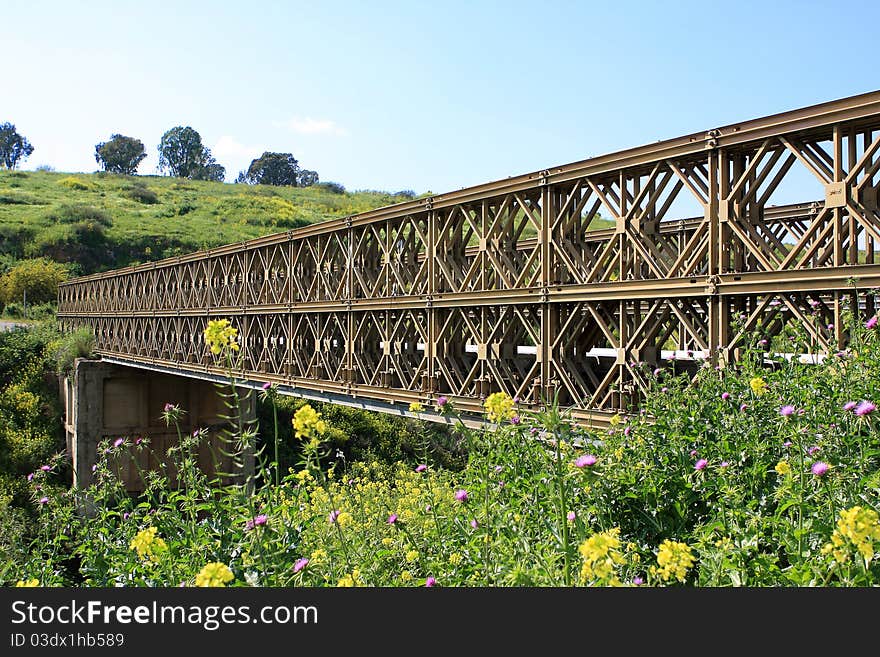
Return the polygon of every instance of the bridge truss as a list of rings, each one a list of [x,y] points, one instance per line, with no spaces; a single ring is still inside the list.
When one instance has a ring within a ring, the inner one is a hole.
[[[75,279],[60,286],[58,318],[66,329],[87,325],[95,331],[98,354],[118,362],[194,376],[224,377],[225,369],[206,349],[202,333],[209,319],[228,318],[239,329],[242,359],[237,376],[252,382],[274,381],[287,392],[403,413],[415,400],[429,407],[441,393],[466,413],[479,413],[483,397],[501,389],[533,409],[555,393],[581,423],[601,426],[617,411],[634,409],[649,387],[652,368],[686,369],[697,361],[732,362],[755,331],[772,341],[792,330],[807,332],[818,353],[841,349],[849,337],[841,315],[847,305],[874,313],[872,288],[880,287],[878,194],[880,162],[880,92],[872,92],[506,179],[193,254]],[[807,202],[780,203],[792,189],[807,190]]]

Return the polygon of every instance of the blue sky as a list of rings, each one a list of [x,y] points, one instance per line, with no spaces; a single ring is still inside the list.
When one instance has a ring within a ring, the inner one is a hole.
[[[679,2],[449,1],[441,2],[172,2],[7,0],[3,3],[4,69],[0,98],[0,121],[12,121],[36,148],[22,169],[49,165],[60,171],[95,171],[94,146],[116,132],[142,139],[149,154],[139,173],[156,174],[157,146],[163,132],[179,124],[195,127],[231,179],[265,150],[294,153],[301,165],[351,189],[448,191],[748,119],[878,89],[876,26],[880,20],[880,2]]]

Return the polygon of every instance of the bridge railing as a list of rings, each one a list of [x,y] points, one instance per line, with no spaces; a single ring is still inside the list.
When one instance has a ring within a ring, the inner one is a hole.
[[[859,294],[864,312],[874,312],[872,289],[880,286],[878,184],[880,161],[880,92],[873,92],[351,216],[245,242],[68,281],[59,290],[59,317],[65,326],[90,325],[95,331],[99,353],[123,360],[195,372],[221,372],[203,344],[202,332],[210,318],[228,317],[241,332],[243,376],[336,395],[406,404],[446,394],[467,410],[479,411],[481,397],[500,389],[535,407],[555,393],[582,419],[600,421],[619,410],[632,408],[651,387],[652,369],[693,370],[692,359],[663,357],[674,350],[712,361],[733,361],[755,331],[771,342],[797,326],[821,353],[838,349],[849,339],[842,314]]]

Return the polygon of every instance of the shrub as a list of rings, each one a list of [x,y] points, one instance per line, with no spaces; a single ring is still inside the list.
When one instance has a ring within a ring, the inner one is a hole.
[[[112,219],[108,213],[98,208],[88,205],[63,205],[50,211],[47,215],[47,219],[55,223],[64,224],[91,223],[100,225],[104,227],[110,227],[112,224]]]
[[[0,205],[28,205],[32,204],[32,200],[26,197],[14,195],[0,195]]]
[[[79,191],[92,191],[96,189],[96,187],[93,183],[71,176],[59,179],[58,184],[69,189]]]
[[[33,229],[22,226],[6,225],[0,225],[0,254],[9,255],[13,256],[17,258],[23,257],[26,245],[33,240],[35,233]]]
[[[135,184],[125,189],[125,196],[131,199],[144,204],[155,204],[160,201],[156,192],[142,184]]]
[[[25,254],[31,257],[44,257],[60,262],[76,263],[70,266],[80,267],[83,272],[89,273],[114,264],[115,254],[108,249],[106,233],[104,225],[93,221],[70,224],[56,224],[41,232],[35,240],[26,246]]]
[[[54,301],[57,297],[58,285],[68,277],[68,270],[66,266],[43,258],[20,261],[0,277],[0,302],[7,304],[22,300],[26,292],[28,303],[37,304]]]
[[[313,185],[313,188],[325,190],[335,194],[344,194],[346,191],[345,187],[340,183],[327,181],[328,182],[320,182]]]
[[[56,365],[56,373],[67,375],[72,371],[76,358],[94,358],[95,338],[91,328],[81,327],[67,334],[52,344],[52,350]]]

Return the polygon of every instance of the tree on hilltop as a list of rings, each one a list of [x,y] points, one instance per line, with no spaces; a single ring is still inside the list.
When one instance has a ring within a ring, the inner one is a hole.
[[[164,133],[159,143],[159,170],[168,172],[172,176],[197,180],[211,180],[221,182],[225,179],[225,168],[216,161],[208,148],[203,145],[200,134],[191,127],[177,126]]]
[[[264,152],[261,157],[253,160],[246,172],[240,172],[235,182],[243,183],[282,186],[309,186],[318,182],[318,172],[301,169],[297,159],[290,153]]]
[[[27,139],[18,133],[14,124],[7,122],[0,124],[0,165],[10,170],[15,169],[19,162],[30,156],[34,150],[34,148]]]
[[[139,164],[146,156],[144,145],[140,140],[118,134],[113,134],[108,142],[97,143],[95,157],[98,164],[104,171],[128,175],[136,175]]]

